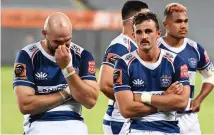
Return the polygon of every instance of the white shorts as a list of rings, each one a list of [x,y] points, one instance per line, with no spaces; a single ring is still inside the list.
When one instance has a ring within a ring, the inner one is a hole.
[[[127,134],[130,135],[180,135],[177,133],[167,133],[156,131],[143,131],[131,129],[131,132]]]
[[[124,135],[128,133],[129,132],[130,122],[120,122],[108,121],[107,123],[103,124],[103,131],[105,135],[111,135],[115,134],[120,135]]]
[[[185,114],[178,114],[178,118],[177,116],[179,122],[178,124],[180,128],[180,132],[181,134],[192,135],[201,135],[200,126],[197,113],[187,113]]]
[[[29,123],[29,128],[25,128],[25,131],[24,131],[26,135],[31,134],[37,134],[41,135],[44,134],[58,135],[75,134],[79,134],[88,135],[88,130],[86,124],[81,121],[75,120],[67,120],[65,121],[35,121],[30,124]]]

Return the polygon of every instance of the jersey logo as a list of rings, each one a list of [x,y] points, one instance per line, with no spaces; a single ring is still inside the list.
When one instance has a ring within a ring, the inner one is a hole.
[[[195,58],[189,58],[188,61],[189,66],[192,68],[196,68],[197,64],[197,59]]]
[[[118,84],[122,84],[122,70],[120,69],[115,69],[113,75],[113,83]]]
[[[186,64],[185,64],[181,66],[180,69],[180,78],[189,78],[188,68]]]
[[[166,52],[165,56],[166,56],[171,59],[175,57],[174,56],[168,52]]]
[[[71,48],[76,54],[80,56],[80,52],[81,50],[79,49],[81,48],[73,44],[71,47]]]
[[[121,57],[118,55],[113,53],[109,53],[107,56],[107,60],[106,61],[114,65],[115,65],[116,61]]]
[[[36,45],[32,45],[34,46],[29,47],[29,51],[32,52],[36,51],[34,50],[38,48],[37,47]]]
[[[35,74],[36,78],[34,79],[41,80],[47,80],[48,79],[47,76],[48,76],[47,73],[42,72],[38,72]]]
[[[15,77],[17,78],[26,79],[27,78],[26,71],[26,64],[20,63],[15,63],[14,68]]]
[[[162,75],[161,79],[160,77],[161,83],[162,88],[163,87],[167,87],[171,84],[172,80],[172,78],[171,77],[166,75]]]
[[[134,79],[132,82],[134,87],[143,87],[144,85],[144,81],[140,79]]]
[[[95,74],[96,71],[95,64],[94,60],[92,60],[88,62],[88,73],[93,74]]]

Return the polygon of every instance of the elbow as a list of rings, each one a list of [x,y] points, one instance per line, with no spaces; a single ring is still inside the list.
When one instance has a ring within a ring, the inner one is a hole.
[[[24,115],[29,114],[33,114],[33,108],[28,106],[21,106],[23,107],[19,107],[20,112]]]
[[[108,86],[107,85],[99,84],[100,88],[100,89],[104,94],[108,92]]]
[[[86,107],[84,108],[91,109],[95,106],[95,105],[97,101],[97,97],[95,98],[88,100],[87,104],[83,105]]]
[[[186,99],[182,99],[180,102],[178,109],[178,110],[182,111],[186,111],[185,110],[188,105],[188,101],[190,100]]]
[[[130,113],[128,106],[127,108],[123,108],[122,110],[122,108],[120,109],[121,115],[125,118],[129,118],[133,117],[131,111]]]

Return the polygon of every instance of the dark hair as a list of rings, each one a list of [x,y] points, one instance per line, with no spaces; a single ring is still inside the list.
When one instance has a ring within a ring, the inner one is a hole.
[[[121,11],[122,17],[123,20],[127,19],[132,16],[134,15],[142,9],[148,9],[148,5],[144,2],[139,0],[130,0],[126,2],[123,6]]]
[[[145,21],[150,20],[154,21],[156,26],[156,29],[159,30],[159,25],[158,21],[157,16],[155,13],[151,12],[148,12],[144,13],[140,13],[135,16],[133,20],[133,25],[137,25],[140,24]]]

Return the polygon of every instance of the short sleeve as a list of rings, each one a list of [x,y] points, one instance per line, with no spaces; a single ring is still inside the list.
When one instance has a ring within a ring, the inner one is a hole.
[[[34,88],[35,88],[34,78],[33,74],[33,70],[31,58],[29,56],[24,50],[21,50],[18,54],[15,61],[14,66],[14,76],[13,87],[20,85],[27,86]]]
[[[113,74],[113,78],[114,88],[113,86],[114,92],[115,92],[127,90],[131,90],[131,88],[129,82],[128,68],[124,60],[120,59],[116,62],[115,69]]]
[[[103,59],[103,63],[101,64],[105,64],[108,65],[112,67],[114,67],[114,66],[116,62],[119,58],[127,53],[128,53],[128,51],[126,47],[120,44],[113,44],[115,45],[111,45],[106,51]]]
[[[197,69],[200,70],[202,70],[209,66],[211,63],[211,61],[208,55],[206,50],[199,44],[197,44],[198,46],[198,48],[199,53],[200,57],[199,55],[200,59],[198,63]]]
[[[80,68],[79,74],[82,80],[96,80],[96,75],[95,77],[96,69],[95,62],[93,57],[91,53],[85,50],[84,50],[81,55]]]
[[[173,77],[173,82],[178,81],[182,83],[184,85],[190,85],[189,80],[188,66],[187,65],[183,58],[182,58],[179,56],[178,55],[175,59],[174,64],[175,69],[175,73]]]

